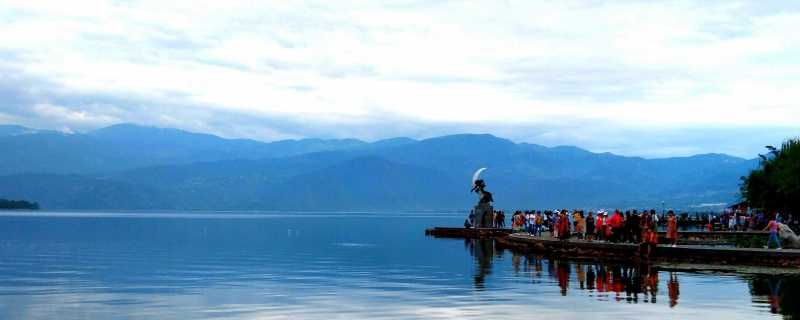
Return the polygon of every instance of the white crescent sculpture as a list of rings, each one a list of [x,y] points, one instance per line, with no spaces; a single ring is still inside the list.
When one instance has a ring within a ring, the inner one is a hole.
[[[488,168],[484,167],[477,170],[474,174],[472,178],[472,185],[474,186],[476,181],[478,180],[480,175],[483,171],[487,169]]]

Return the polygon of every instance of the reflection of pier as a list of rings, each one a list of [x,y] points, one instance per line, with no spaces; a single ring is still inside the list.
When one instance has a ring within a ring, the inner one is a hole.
[[[692,244],[673,247],[662,245],[657,247],[650,258],[655,261],[673,263],[759,266],[768,267],[800,267],[800,250],[796,249],[779,250],[755,248],[739,248],[719,246],[733,243],[740,237],[767,237],[765,232],[691,231],[678,233],[681,238],[680,244]],[[621,261],[628,262],[635,261],[640,257],[638,245],[625,243],[614,243],[599,241],[587,241],[574,239],[563,241],[548,237],[534,237],[524,233],[514,233],[509,229],[485,228],[451,228],[437,227],[426,230],[426,235],[435,237],[477,239],[496,239],[499,246],[524,252],[546,253],[557,257],[598,259],[610,261]]]
[[[783,250],[744,248],[726,248],[703,246],[680,246],[674,247],[658,246],[649,258],[654,261],[665,262],[705,264],[732,264],[779,267],[800,267],[800,250]],[[502,238],[497,238],[498,244],[513,249],[523,252],[531,252],[546,253],[554,256],[576,258],[602,259],[612,261],[636,261],[639,257],[639,246],[634,244],[599,242],[576,240],[563,241],[555,239],[534,237],[526,234],[518,233]]]

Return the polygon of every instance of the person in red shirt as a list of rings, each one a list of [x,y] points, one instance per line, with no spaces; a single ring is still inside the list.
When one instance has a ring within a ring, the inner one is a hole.
[[[640,251],[644,256],[645,258],[649,259],[650,255],[653,250],[657,245],[658,241],[657,234],[654,230],[647,226],[644,233],[643,241],[640,245]]]
[[[610,237],[613,242],[618,242],[622,233],[622,226],[623,220],[621,212],[616,209],[614,214],[609,220],[609,224],[611,228],[611,233]]]
[[[673,211],[668,211],[667,228],[666,237],[673,248],[675,247],[677,242],[678,237],[677,224],[677,220]]]
[[[766,248],[770,248],[772,244],[776,245],[777,249],[781,250],[781,241],[778,234],[780,228],[779,224],[776,219],[774,214],[768,223],[768,225],[762,231],[770,231],[768,242]]]
[[[596,230],[595,232],[597,240],[606,240],[606,236],[605,233],[607,220],[606,213],[604,212],[598,212],[596,222]]]
[[[559,216],[558,225],[558,238],[562,240],[568,240],[570,236],[569,223],[569,221],[567,215],[567,210],[562,210],[562,211]]]

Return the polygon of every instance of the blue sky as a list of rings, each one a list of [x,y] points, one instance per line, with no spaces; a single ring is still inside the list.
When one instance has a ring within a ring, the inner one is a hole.
[[[517,141],[553,145],[576,145],[593,151],[656,157],[718,152],[753,158],[766,146],[800,134],[800,7],[800,3],[788,1],[273,1],[98,1],[16,1],[0,3],[0,122],[75,132],[127,122],[263,140],[310,137],[376,139],[399,136],[421,138],[462,132],[488,132]]]

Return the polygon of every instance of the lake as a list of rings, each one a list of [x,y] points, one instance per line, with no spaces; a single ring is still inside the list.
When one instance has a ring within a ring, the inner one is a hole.
[[[0,212],[0,319],[245,319],[462,318],[635,319],[754,319],[787,318],[800,313],[800,279],[796,276],[759,275],[706,272],[674,272],[656,267],[619,265],[556,260],[496,250],[490,241],[471,241],[425,237],[423,229],[433,226],[460,226],[465,215],[453,213],[152,213],[110,213]]]

